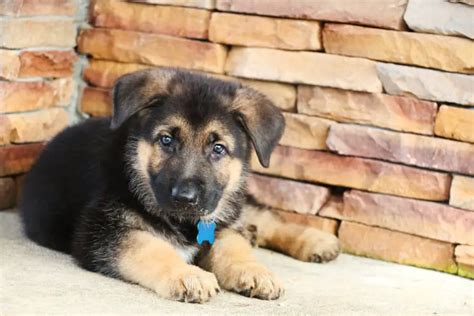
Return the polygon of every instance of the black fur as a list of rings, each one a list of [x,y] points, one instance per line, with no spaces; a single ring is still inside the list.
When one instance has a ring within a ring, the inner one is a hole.
[[[138,159],[131,150],[133,142],[142,139],[151,143],[156,141],[153,137],[153,128],[167,117],[177,114],[183,116],[192,127],[197,129],[210,120],[218,120],[228,128],[237,145],[232,154],[243,162],[245,175],[251,147],[250,137],[240,122],[234,109],[221,100],[234,98],[239,85],[175,70],[164,70],[171,73],[173,79],[159,84],[152,82],[154,87],[160,86],[156,94],[150,95],[140,104],[140,89],[154,79],[147,71],[126,76],[119,80],[115,88],[113,129],[110,118],[92,119],[64,130],[50,142],[27,176],[20,207],[26,233],[28,237],[39,244],[62,252],[71,253],[80,265],[87,269],[115,277],[120,277],[116,267],[116,258],[120,249],[120,243],[130,229],[142,229],[130,218],[136,218],[178,245],[195,245],[197,216],[182,216],[165,203],[149,206],[133,188],[130,159]],[[218,229],[233,224],[239,216],[241,206],[245,199],[245,191],[243,187],[235,193],[226,210],[229,214],[225,222],[218,222]],[[169,176],[179,172],[181,158],[169,159],[160,170]],[[127,110],[126,104],[132,98],[138,105],[139,109]],[[150,170],[151,179],[159,178]],[[159,195],[168,195],[168,192],[154,192]],[[277,117],[276,122],[283,124],[281,118]],[[211,187],[219,187],[212,183]]]

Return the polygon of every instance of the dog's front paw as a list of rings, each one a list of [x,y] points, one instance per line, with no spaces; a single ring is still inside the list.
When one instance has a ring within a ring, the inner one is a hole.
[[[228,290],[230,290],[249,297],[253,297],[266,300],[271,300],[279,298],[284,292],[281,282],[264,266],[256,262],[233,263],[223,277],[219,280],[222,287]]]
[[[165,280],[160,280],[159,284],[155,287],[156,292],[161,296],[168,299],[193,303],[201,303],[209,301],[209,299],[217,295],[219,291],[219,286],[216,278],[214,274],[205,271],[195,266],[187,265],[183,268],[170,271],[170,276]]]
[[[336,236],[313,228],[307,228],[297,239],[293,247],[292,256],[299,260],[311,262],[327,262],[335,259],[340,254],[340,246],[339,241]]]

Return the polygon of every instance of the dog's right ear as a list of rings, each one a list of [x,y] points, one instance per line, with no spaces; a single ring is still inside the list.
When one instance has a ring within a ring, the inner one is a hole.
[[[111,123],[111,128],[116,129],[132,116],[143,109],[151,105],[156,101],[171,94],[171,87],[170,83],[176,75],[177,70],[166,68],[158,68],[154,69],[148,69],[128,74],[121,77],[115,82],[112,93],[113,111]]]

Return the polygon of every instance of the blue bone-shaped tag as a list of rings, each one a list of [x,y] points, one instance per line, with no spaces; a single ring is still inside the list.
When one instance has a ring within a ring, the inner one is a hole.
[[[200,246],[204,241],[208,241],[211,246],[214,242],[215,238],[215,233],[216,223],[212,221],[208,222],[200,220],[197,224],[198,231],[197,240],[197,241]]]

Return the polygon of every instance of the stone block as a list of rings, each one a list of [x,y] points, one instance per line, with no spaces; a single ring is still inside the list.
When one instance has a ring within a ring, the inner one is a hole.
[[[225,68],[226,73],[232,75],[240,77],[276,81],[280,81],[294,83],[302,83],[360,91],[377,92],[382,92],[381,84],[377,76],[374,62],[364,59],[311,52],[296,52],[279,50],[264,48],[249,48],[235,47],[230,51]]]
[[[257,201],[263,204],[274,208],[306,214],[311,214],[315,215],[328,199],[330,194],[328,189],[324,187],[300,182],[252,174],[247,181],[248,192],[255,197]]]

